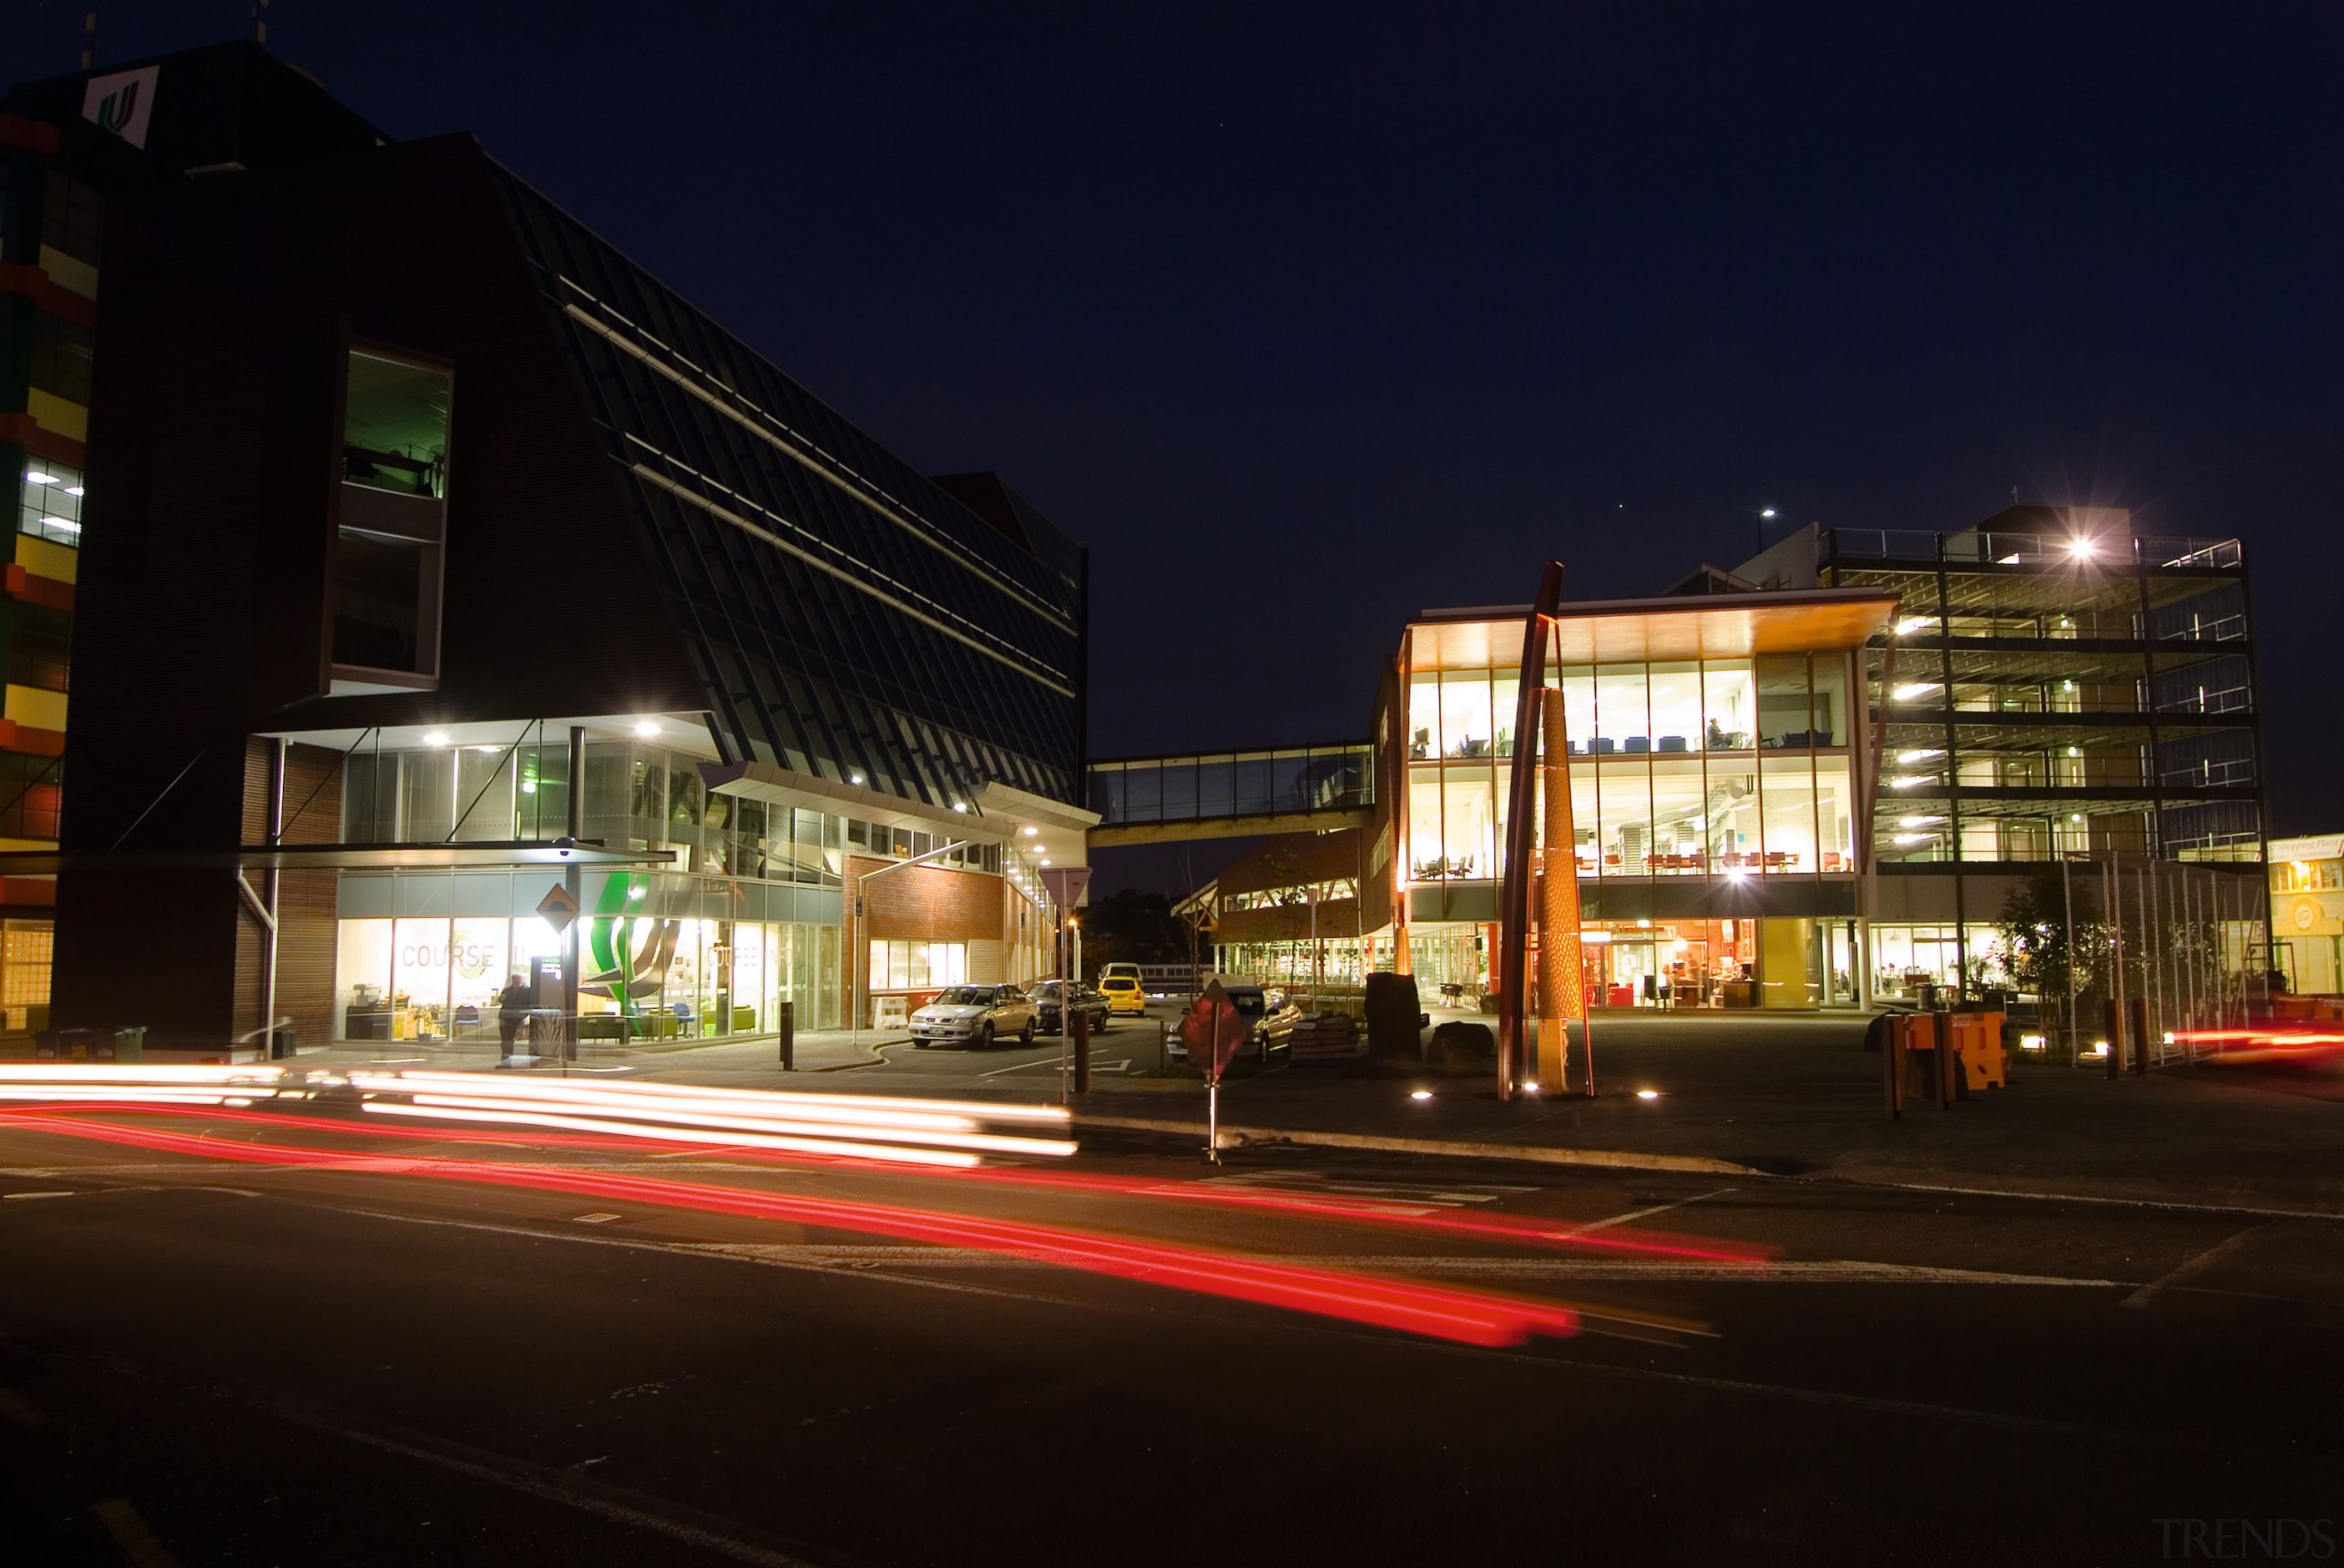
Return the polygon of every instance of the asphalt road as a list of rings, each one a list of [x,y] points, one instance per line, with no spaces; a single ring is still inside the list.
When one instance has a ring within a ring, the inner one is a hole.
[[[91,1141],[0,1116],[0,1501],[10,1563],[1102,1563],[1550,1562],[2150,1563],[2242,1536],[2222,1520],[2336,1525],[2344,1506],[2335,1342],[2344,1324],[2344,1253],[2333,1223],[2259,1215],[1261,1150],[1209,1169],[1193,1153],[1136,1138],[993,1175],[930,1175],[679,1154],[384,1139],[341,1119],[307,1129],[110,1111],[110,1122],[201,1133],[227,1148],[386,1152],[374,1169],[325,1169]],[[1142,1239],[1577,1310],[1580,1333],[1488,1348],[1139,1278],[829,1226],[452,1178],[442,1159],[492,1159],[551,1182],[580,1172]],[[1505,1231],[1584,1227],[1557,1242]]]

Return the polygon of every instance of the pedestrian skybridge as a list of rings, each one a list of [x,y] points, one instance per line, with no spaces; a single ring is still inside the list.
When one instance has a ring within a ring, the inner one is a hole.
[[[1101,848],[1337,828],[1366,825],[1372,818],[1374,784],[1373,747],[1365,741],[1257,751],[1212,752],[1092,762],[1089,768],[1089,805],[1101,818],[1087,836],[1091,848]]]

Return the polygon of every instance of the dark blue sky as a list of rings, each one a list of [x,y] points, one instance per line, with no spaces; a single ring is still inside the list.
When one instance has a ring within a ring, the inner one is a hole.
[[[2337,660],[2344,363],[2344,13],[2327,0],[2266,4],[1465,8],[519,4],[279,0],[270,44],[396,136],[462,129],[917,464],[999,470],[1093,549],[1095,752],[1363,732],[1377,662],[1416,607],[1525,599],[1550,554],[1582,597],[1653,591],[1703,557],[1729,565],[1748,555],[1756,508],[1849,526],[1958,527],[2019,498],[2132,505],[2155,531],[2243,535],[2255,566],[2275,833],[2339,827]],[[101,63],[243,32],[247,0],[107,0]],[[35,0],[10,76],[71,69],[84,0]]]

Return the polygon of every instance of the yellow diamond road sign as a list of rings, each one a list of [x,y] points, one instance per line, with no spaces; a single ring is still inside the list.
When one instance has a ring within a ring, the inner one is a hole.
[[[537,906],[537,913],[558,933],[563,931],[576,918],[579,909],[578,901],[560,883],[554,884]]]

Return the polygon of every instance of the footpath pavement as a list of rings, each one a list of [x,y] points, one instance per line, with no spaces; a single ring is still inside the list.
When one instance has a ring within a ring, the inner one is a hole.
[[[1500,1103],[1489,1077],[1357,1078],[1330,1068],[1279,1066],[1223,1087],[1221,1128],[1242,1142],[1275,1137],[1320,1144],[1751,1176],[1756,1174],[2344,1217],[2344,1105],[2336,1065],[2274,1075],[2208,1066],[2108,1081],[2100,1072],[2013,1061],[2010,1088],[1982,1091],[1947,1108],[1916,1102],[1894,1122],[1883,1111],[1879,1057],[1861,1049],[1862,1020],[1630,1016],[1596,1023],[1597,1096]],[[624,1052],[591,1046],[573,1072],[714,1086],[1036,1103],[1057,1098],[1056,1043],[982,1054],[917,1051],[897,1038],[801,1035],[794,1072],[782,1073],[772,1040]],[[1075,1108],[1079,1125],[1146,1130],[1203,1140],[1207,1098],[1200,1080],[1156,1076],[1155,1022],[1130,1021],[1094,1043],[1094,1060],[1127,1065],[1098,1075]],[[303,1054],[305,1065],[406,1057],[411,1065],[490,1067],[493,1054],[472,1046],[429,1051],[378,1047]]]

